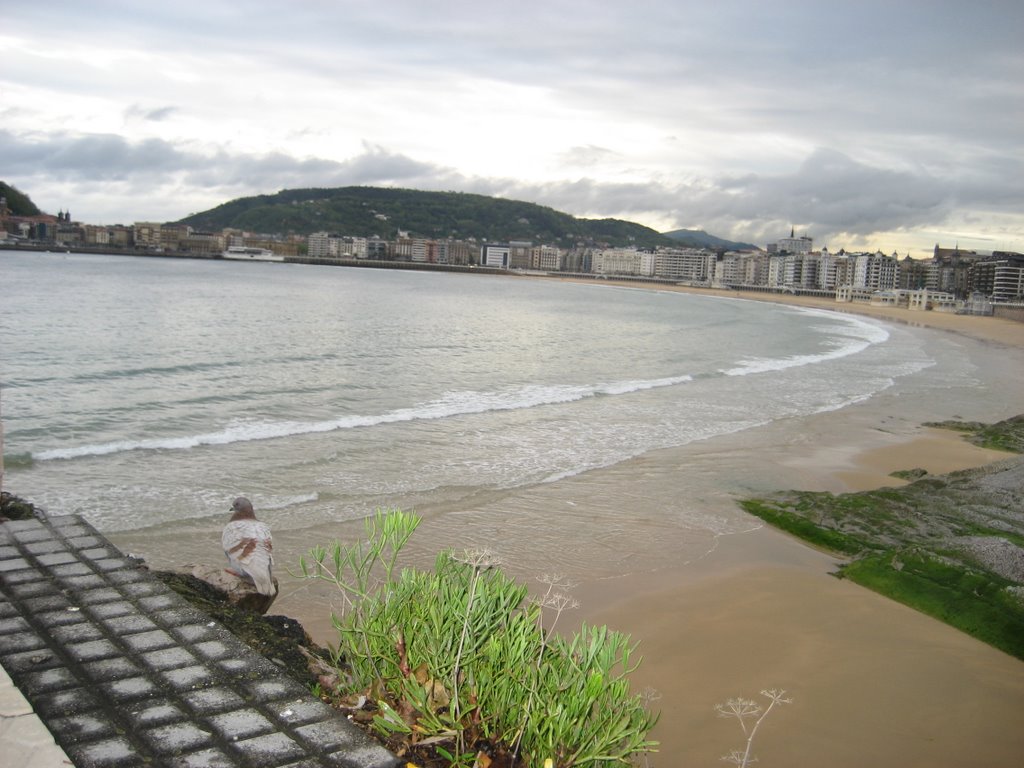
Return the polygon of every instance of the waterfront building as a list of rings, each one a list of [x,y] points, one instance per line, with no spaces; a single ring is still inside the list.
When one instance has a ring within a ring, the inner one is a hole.
[[[1005,252],[994,252],[991,257],[977,260],[973,263],[969,271],[969,285],[971,291],[989,297],[993,303],[1024,302],[1024,254]]]
[[[156,249],[160,248],[161,242],[161,234],[162,224],[154,222],[136,222],[133,226],[133,241],[136,248],[151,249]]]
[[[561,271],[563,267],[562,250],[552,246],[544,245],[534,246],[531,250],[531,266],[533,269],[546,271]]]
[[[531,269],[531,263],[532,243],[528,241],[510,241],[509,246],[509,267],[512,269]]]
[[[486,267],[503,268],[509,268],[511,248],[508,244],[485,244],[481,249],[481,264]]]
[[[592,261],[592,271],[596,274],[608,275],[651,276],[655,273],[655,260],[654,255],[648,251],[639,251],[634,247],[629,248],[615,248],[594,250]]]
[[[743,255],[735,252],[727,252],[716,263],[713,284],[719,286],[741,285],[745,283],[745,273]]]
[[[165,251],[177,251],[181,250],[181,242],[191,234],[192,229],[189,225],[171,224],[165,224],[160,227],[159,234],[159,247]]]
[[[320,259],[329,258],[337,255],[337,250],[336,243],[332,243],[335,239],[327,232],[323,231],[310,234],[307,239],[307,257],[315,259]],[[332,244],[334,245],[334,253],[332,253]]]
[[[881,291],[895,289],[897,285],[898,263],[896,255],[887,256],[879,251],[875,253],[859,253],[853,256],[853,274],[852,285],[857,288],[864,288],[875,291]]]
[[[912,259],[909,254],[905,258],[899,261],[898,278],[898,287],[907,290],[915,290],[927,288],[928,284],[928,276],[929,266],[926,261]]]
[[[706,249],[686,248],[682,249],[668,248],[659,248],[655,255],[654,275],[663,278],[698,284],[710,284],[714,278],[717,258],[715,253]]]
[[[221,253],[226,249],[225,237],[219,233],[207,233],[190,231],[188,235],[178,240],[178,250],[183,252],[209,255]]]
[[[774,244],[774,248],[769,248],[770,252],[775,252],[781,254],[806,254],[811,252],[813,248],[813,239],[806,236],[795,237],[795,229],[791,228],[791,232],[789,238],[781,238]]]
[[[969,284],[969,275],[971,267],[980,258],[975,251],[962,250],[957,246],[952,249],[942,248],[936,243],[932,261],[929,267],[926,286],[929,290],[953,293],[959,298],[965,298],[970,291]]]

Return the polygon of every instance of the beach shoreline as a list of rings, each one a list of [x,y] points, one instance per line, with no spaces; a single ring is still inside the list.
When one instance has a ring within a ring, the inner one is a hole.
[[[792,294],[735,289],[709,288],[678,284],[648,283],[610,279],[598,281],[556,276],[536,276],[537,278],[591,285],[685,293],[699,296],[754,301],[859,315],[889,322],[944,331],[957,334],[981,342],[1001,344],[1024,349],[1024,323],[1000,317],[956,314],[947,312],[912,310],[900,307],[876,306],[861,302],[838,302],[830,298]]]
[[[627,577],[618,584],[586,585],[580,593],[584,622],[602,623],[631,633],[645,659],[633,678],[636,685],[659,690],[662,718],[653,735],[662,742],[662,756],[653,757],[652,766],[676,765],[673,755],[685,755],[686,763],[711,764],[743,741],[734,723],[716,718],[713,705],[737,696],[759,700],[762,688],[787,688],[795,703],[775,713],[758,737],[757,751],[769,764],[851,766],[1014,765],[1024,747],[1017,714],[1024,709],[1024,664],[920,613],[833,576],[840,559],[766,527],[722,538],[713,555],[702,562],[660,572],[654,579]],[[906,484],[890,473],[918,467],[933,475],[982,466],[1010,455],[977,447],[952,430],[922,427],[909,434],[890,434],[881,439],[791,446],[779,463],[800,469],[803,489],[844,493]],[[840,304],[819,299],[722,291],[711,295],[846,312],[957,334],[977,342],[1024,349],[1024,326],[1009,320]],[[707,296],[707,290],[678,287],[682,291]]]
[[[838,560],[738,512],[736,501],[744,495],[787,489],[845,492],[905,483],[888,473],[921,467],[934,474],[981,465],[1006,455],[974,447],[953,431],[925,428],[923,421],[961,417],[994,421],[1017,414],[1024,404],[1014,397],[997,413],[965,403],[963,412],[934,412],[926,402],[908,410],[898,395],[883,394],[870,401],[661,451],[542,486],[510,492],[470,510],[428,509],[409,550],[415,565],[429,567],[436,551],[502,543],[502,537],[544,535],[563,542],[567,558],[588,519],[585,503],[623,505],[621,527],[603,535],[598,551],[615,562],[587,565],[571,560],[580,608],[560,619],[562,632],[581,622],[605,624],[639,641],[644,662],[631,678],[637,686],[657,688],[662,718],[653,735],[662,742],[662,753],[651,757],[648,765],[713,764],[741,741],[736,723],[715,718],[714,705],[733,697],[757,698],[762,688],[786,688],[795,700],[766,723],[755,750],[767,765],[825,764],[833,766],[1015,765],[1024,746],[1018,713],[1024,710],[1024,664],[934,620],[832,575]],[[857,314],[956,335],[959,348],[992,347],[986,359],[1002,361],[1012,375],[1024,358],[1024,325],[1006,320],[837,304],[819,299],[722,291],[721,296]],[[297,582],[284,574],[281,596],[271,610],[298,619],[319,643],[330,643],[332,595],[326,585]],[[721,511],[744,523],[715,534],[655,522],[657,515],[633,516],[630,505],[668,511],[679,504]],[[275,553],[280,571],[294,570],[298,554],[331,538],[360,536],[360,522],[334,526],[328,536],[316,528],[275,533]],[[521,561],[507,565],[514,578],[560,569],[561,562],[537,563],[520,543]],[[216,542],[198,527],[188,532],[196,558],[218,562]],[[122,549],[146,554],[151,530],[110,535]],[[624,287],[715,295],[707,290],[630,284]],[[174,567],[156,556],[154,567]]]

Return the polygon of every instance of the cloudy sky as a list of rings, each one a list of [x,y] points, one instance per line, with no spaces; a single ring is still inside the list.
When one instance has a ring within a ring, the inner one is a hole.
[[[0,178],[27,193],[48,213],[69,208],[75,219],[91,223],[175,220],[234,198],[295,187],[371,185],[474,192],[538,202],[580,216],[625,218],[659,229],[694,228],[763,245],[796,230],[831,248],[868,248],[926,257],[934,245],[1024,251],[1024,4],[1018,0],[833,0],[560,0],[501,2],[486,0],[177,0],[165,4],[131,0],[0,0]]]

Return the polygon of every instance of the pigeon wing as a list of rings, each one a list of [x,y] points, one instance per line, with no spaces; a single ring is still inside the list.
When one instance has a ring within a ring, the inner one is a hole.
[[[272,595],[276,593],[272,577],[272,539],[269,527],[264,523],[254,520],[239,520],[228,523],[225,527],[222,536],[222,546],[232,569],[249,577],[255,585],[258,592],[265,595]]]

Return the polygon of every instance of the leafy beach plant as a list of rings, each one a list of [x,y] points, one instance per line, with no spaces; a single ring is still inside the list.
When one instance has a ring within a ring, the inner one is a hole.
[[[331,617],[339,639],[334,655],[344,693],[365,694],[377,704],[371,724],[382,737],[412,745],[430,745],[453,766],[475,765],[480,751],[504,755],[515,765],[560,767],[629,765],[632,758],[657,747],[647,736],[658,717],[647,710],[645,697],[630,694],[628,675],[640,664],[628,636],[600,627],[585,627],[569,639],[552,633],[559,616],[575,602],[557,590],[560,581],[549,579],[547,591],[536,600],[527,600],[528,588],[506,577],[490,552],[439,553],[432,570],[397,569],[398,554],[419,524],[420,517],[397,509],[377,512],[366,524],[367,541],[313,548],[299,563],[302,577],[333,582],[344,597],[342,612]],[[554,613],[550,626],[544,628],[544,609]]]

